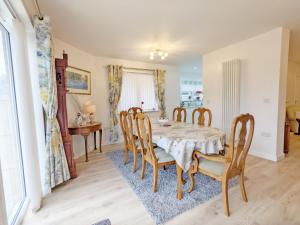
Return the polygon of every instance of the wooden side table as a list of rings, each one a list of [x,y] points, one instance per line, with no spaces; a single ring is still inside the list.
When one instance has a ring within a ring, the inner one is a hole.
[[[101,153],[102,151],[102,146],[101,148],[102,140],[102,124],[98,122],[94,122],[94,123],[82,126],[73,126],[68,128],[71,135],[80,135],[84,137],[85,145],[85,150],[86,162],[88,162],[88,137],[93,131],[94,135],[94,147],[95,151],[97,149],[96,142],[96,132],[99,131],[99,137],[100,145],[99,149]]]

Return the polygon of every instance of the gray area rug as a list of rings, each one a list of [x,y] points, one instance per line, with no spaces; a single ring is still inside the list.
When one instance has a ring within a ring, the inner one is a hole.
[[[111,223],[109,219],[105,219],[107,220],[103,220],[97,223],[93,224],[94,225],[111,225]]]
[[[175,166],[170,166],[165,170],[159,168],[158,177],[158,191],[153,194],[152,187],[153,174],[152,172],[152,166],[147,163],[144,179],[140,179],[141,169],[141,156],[139,156],[136,173],[134,175],[132,171],[133,165],[133,161],[132,154],[129,153],[129,162],[124,166],[123,159],[124,155],[122,150],[105,153],[112,161],[113,163],[118,169],[129,184],[130,186],[142,202],[146,209],[157,224],[162,224],[182,213],[198,205],[207,201],[213,197],[221,193],[221,183],[207,176],[197,173],[195,176],[196,185],[194,190],[191,194],[187,192],[190,186],[190,182],[187,174],[182,175],[187,182],[183,187],[183,200],[177,200],[176,196],[177,190],[177,175]],[[229,187],[237,184],[237,179],[232,179],[229,183]]]

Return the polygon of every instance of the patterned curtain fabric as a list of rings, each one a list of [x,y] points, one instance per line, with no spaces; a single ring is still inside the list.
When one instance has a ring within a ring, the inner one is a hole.
[[[61,183],[70,179],[69,171],[62,140],[59,124],[56,118],[57,108],[57,97],[56,82],[53,69],[52,48],[51,50],[52,42],[49,24],[49,17],[44,17],[43,21],[35,17],[34,22],[37,44],[37,59],[40,93],[45,114],[46,126],[46,169],[45,180],[46,190],[51,193],[51,189]]]
[[[118,124],[117,111],[118,104],[120,99],[122,84],[122,79],[123,71],[122,66],[114,65],[109,65],[108,67],[108,71],[109,91],[109,95],[110,115],[110,128],[109,139],[110,143],[116,143],[119,139],[119,134],[117,124]]]
[[[165,97],[165,71],[163,70],[155,70],[154,75],[155,90],[155,94],[160,112],[160,117],[162,118],[166,117]]]

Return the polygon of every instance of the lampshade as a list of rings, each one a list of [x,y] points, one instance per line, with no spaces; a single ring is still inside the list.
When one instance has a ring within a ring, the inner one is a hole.
[[[93,104],[89,105],[84,105],[83,108],[84,112],[88,114],[95,113],[96,111],[96,105],[91,105]]]

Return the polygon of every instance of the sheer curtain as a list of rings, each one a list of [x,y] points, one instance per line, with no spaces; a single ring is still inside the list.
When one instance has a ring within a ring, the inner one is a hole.
[[[154,74],[150,72],[151,73],[146,73],[142,71],[141,72],[137,71],[126,71],[126,69],[123,73],[123,80],[121,96],[120,101],[118,107],[118,111],[126,110],[127,111],[130,107],[135,106],[141,107],[145,111],[154,111],[158,110],[157,101],[156,103],[155,95],[154,78]],[[145,103],[142,106],[141,102]]]

